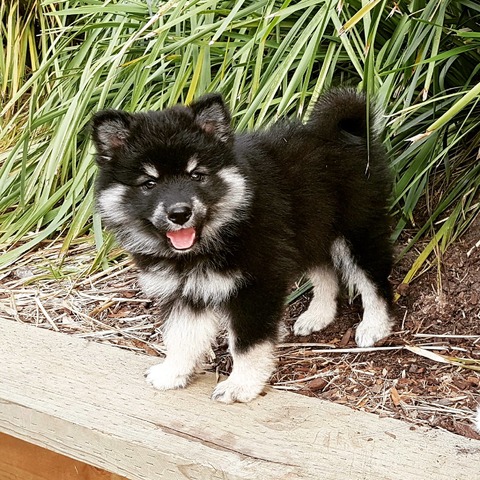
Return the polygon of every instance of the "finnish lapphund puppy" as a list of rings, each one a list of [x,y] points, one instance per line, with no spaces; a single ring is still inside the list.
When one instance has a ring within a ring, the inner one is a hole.
[[[158,301],[163,317],[163,337],[167,352],[165,361],[149,369],[146,380],[159,390],[186,387],[221,328],[227,328],[233,365],[230,377],[215,386],[212,398],[222,402],[248,402],[261,393],[275,366],[275,349],[286,296],[295,281],[304,273],[313,283],[313,298],[307,311],[296,320],[293,333],[304,336],[322,329],[335,320],[340,280],[361,294],[364,312],[355,337],[359,347],[368,347],[391,333],[392,290],[388,278],[393,263],[388,210],[392,181],[384,149],[373,126],[375,119],[363,95],[349,89],[337,89],[322,96],[306,122],[281,120],[264,130],[233,134],[229,110],[219,94],[206,94],[190,105],[140,113],[108,110],[95,114],[91,124],[97,155],[96,205],[105,225],[130,254],[139,270],[139,281],[146,294]]]

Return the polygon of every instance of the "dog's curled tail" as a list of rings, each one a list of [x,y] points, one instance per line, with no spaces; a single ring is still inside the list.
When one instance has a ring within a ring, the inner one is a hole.
[[[309,120],[308,124],[315,129],[319,136],[327,141],[333,142],[362,143],[366,140],[370,140],[377,137],[376,132],[375,118],[373,107],[367,108],[368,103],[365,95],[357,92],[353,89],[349,88],[339,88],[328,91],[321,96],[314,107]]]

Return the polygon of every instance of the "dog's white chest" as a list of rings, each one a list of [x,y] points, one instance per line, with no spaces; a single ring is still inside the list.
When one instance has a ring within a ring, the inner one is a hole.
[[[164,299],[170,297],[178,291],[181,285],[181,278],[170,269],[166,268],[167,269],[162,269],[140,272],[139,277],[139,282],[144,292],[149,296],[158,299]]]
[[[206,305],[217,305],[225,301],[233,295],[242,284],[244,279],[242,274],[237,271],[232,271],[227,273],[219,272],[206,268],[193,269],[186,274],[180,275],[169,268],[145,272],[141,272],[139,276],[139,281],[142,288],[147,295],[160,300],[173,297],[182,298],[188,301],[204,303]]]
[[[218,304],[224,301],[234,294],[241,284],[243,279],[242,275],[238,272],[222,273],[207,269],[206,271],[200,270],[194,271],[186,277],[182,287],[182,296],[190,299],[196,302],[202,301],[206,304]]]

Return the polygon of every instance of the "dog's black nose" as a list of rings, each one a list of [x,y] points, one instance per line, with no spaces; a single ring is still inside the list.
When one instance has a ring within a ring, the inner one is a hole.
[[[192,211],[190,207],[186,204],[177,204],[170,207],[167,211],[167,216],[169,220],[176,224],[181,225],[185,224],[192,216]]]

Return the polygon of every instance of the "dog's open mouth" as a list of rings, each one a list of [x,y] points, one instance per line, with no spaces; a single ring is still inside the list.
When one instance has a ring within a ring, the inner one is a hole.
[[[191,248],[194,244],[196,240],[196,233],[195,228],[191,227],[174,231],[170,231],[166,233],[167,238],[169,239],[173,247],[178,250],[186,250]]]

